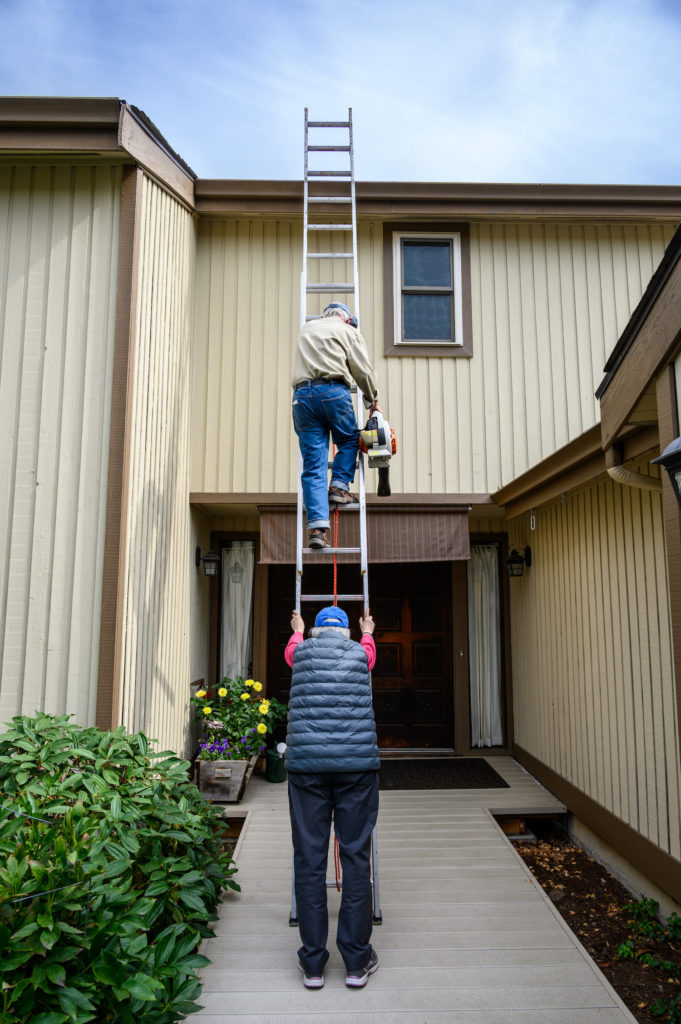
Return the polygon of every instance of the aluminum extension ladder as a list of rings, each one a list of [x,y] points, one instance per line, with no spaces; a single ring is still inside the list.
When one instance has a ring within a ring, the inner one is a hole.
[[[323,297],[321,308],[333,301],[347,301],[346,296],[352,296],[352,303],[359,323],[359,287],[357,257],[357,236],[352,109],[348,110],[348,121],[310,121],[305,107],[304,134],[304,192],[303,257],[301,275],[301,326],[309,320],[319,318],[319,312],[308,311],[308,297],[318,295]],[[299,455],[297,502],[296,561],[296,609],[300,614],[301,602],[361,603],[362,612],[369,607],[366,514],[365,466],[364,455],[358,451],[358,502],[339,507],[332,515],[359,513],[360,547],[332,547],[314,550],[303,546],[304,524],[302,481],[303,459]],[[328,556],[335,563],[337,554],[358,555],[362,584],[362,593],[303,593],[304,555]],[[377,839],[375,827],[372,833],[372,895],[374,924],[382,924],[380,901]],[[347,164],[340,169],[324,170],[310,168],[309,154],[330,153],[347,154]],[[319,139],[318,130],[335,130],[334,139],[347,130],[347,144],[310,143],[310,130]],[[338,247],[331,245],[328,251],[319,251],[317,244],[309,245],[310,241],[319,237],[318,232],[328,232],[342,240]],[[290,925],[297,926],[295,887],[295,872],[293,868]],[[323,280],[317,280],[318,273],[309,274],[310,265],[331,268]],[[361,392],[356,387],[357,419],[361,424],[363,411]],[[324,215],[317,207],[332,204],[338,209],[334,214]],[[341,179],[339,188],[323,188],[326,180]],[[344,267],[344,279],[336,278],[335,267]],[[327,888],[337,888],[337,880],[326,880]]]

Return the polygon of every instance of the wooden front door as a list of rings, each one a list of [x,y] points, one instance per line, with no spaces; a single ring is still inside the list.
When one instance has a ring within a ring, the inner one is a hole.
[[[449,563],[406,563],[408,564],[374,566],[371,571],[372,611],[376,624],[377,661],[372,678],[379,745],[388,748],[454,748],[451,567]]]
[[[369,566],[371,607],[376,624],[377,663],[372,675],[375,711],[379,745],[386,748],[454,748],[451,564],[442,562],[375,565]],[[268,691],[280,700],[288,701],[291,671],[283,660],[284,649],[290,635],[290,618],[295,599],[295,569],[291,566],[270,566],[269,587]],[[332,588],[329,582],[330,567],[312,566],[305,571],[305,592],[329,592]],[[338,592],[359,592],[357,567],[338,566]],[[358,604],[346,607],[354,639],[359,640],[358,618],[362,607]],[[302,613],[308,628],[321,605],[304,603]]]

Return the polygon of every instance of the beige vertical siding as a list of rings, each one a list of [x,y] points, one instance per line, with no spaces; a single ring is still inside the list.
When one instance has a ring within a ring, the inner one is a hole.
[[[132,391],[129,492],[123,577],[126,586],[121,641],[120,720],[130,731],[143,730],[165,747],[184,753],[188,742],[190,678],[190,580],[195,575],[188,499],[189,463],[189,404],[191,333],[195,242],[193,218],[183,207],[146,177],[143,182],[139,234],[140,257],[134,344],[134,378]]]
[[[670,854],[680,859],[681,786],[661,496],[657,493],[619,486],[608,478],[536,512],[536,530],[531,533],[527,514],[509,523],[509,543],[519,548],[531,544],[532,564],[521,579],[510,581],[513,664],[514,732],[518,744]]]
[[[398,432],[399,453],[392,471],[393,493],[482,493],[495,491],[598,422],[595,394],[606,359],[661,258],[674,225],[613,226],[534,224],[471,224],[471,255],[473,358],[383,357],[383,227],[379,224],[362,224],[358,233],[362,330],[377,369],[384,406]],[[284,492],[294,490],[297,466],[295,438],[290,423],[290,373],[299,320],[300,224],[246,221],[202,223],[199,237],[196,371],[194,380],[192,490],[198,492]],[[320,238],[319,247],[328,249],[329,239]]]
[[[108,455],[118,244],[120,169],[103,167],[0,167],[0,536],[0,721],[39,709],[54,713],[71,713],[82,724],[93,724],[95,713]]]

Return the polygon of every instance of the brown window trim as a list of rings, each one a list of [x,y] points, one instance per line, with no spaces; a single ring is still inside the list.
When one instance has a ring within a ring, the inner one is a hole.
[[[398,356],[428,356],[469,358],[473,356],[472,339],[470,249],[470,232],[468,223],[450,222],[386,222],[383,226],[384,327],[384,353],[385,357]],[[418,232],[427,235],[437,232],[459,233],[461,241],[461,266],[462,288],[461,294],[463,329],[462,344],[395,344],[394,335],[393,240],[393,235],[400,232]]]

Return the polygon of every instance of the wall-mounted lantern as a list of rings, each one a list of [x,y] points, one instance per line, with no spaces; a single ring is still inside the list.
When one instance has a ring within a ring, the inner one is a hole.
[[[216,576],[218,572],[218,567],[221,560],[220,555],[211,550],[206,551],[205,555],[201,555],[201,547],[197,545],[195,553],[195,564],[198,569],[203,560],[205,575],[209,577]]]
[[[652,463],[656,463],[661,465],[667,470],[677,502],[681,505],[681,436],[678,437],[668,445],[658,458],[652,460]]]
[[[524,565],[530,566],[532,560],[530,547],[526,546],[524,550],[524,554],[521,554],[514,548],[506,560],[506,564],[509,577],[513,578],[522,576]]]

